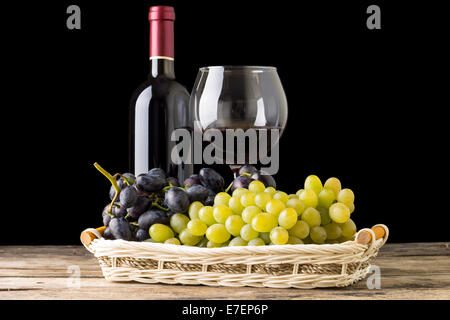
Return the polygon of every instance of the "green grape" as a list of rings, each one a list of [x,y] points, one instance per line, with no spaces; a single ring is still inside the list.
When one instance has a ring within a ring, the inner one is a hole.
[[[194,246],[200,242],[201,239],[202,241],[202,236],[195,236],[191,234],[187,228],[186,228],[178,235],[180,242],[185,245]]]
[[[278,225],[276,217],[272,214],[265,212],[261,212],[256,215],[252,220],[251,224],[252,228],[258,232],[268,232],[270,231]]]
[[[306,208],[304,204],[300,199],[296,198],[290,198],[286,203],[286,207],[288,208],[292,208],[296,211],[298,216],[299,216],[304,212],[305,208]]]
[[[305,210],[301,216],[301,220],[305,221],[310,227],[319,226],[320,226],[321,222],[321,217],[319,212],[317,209],[310,207],[306,209]]]
[[[222,205],[224,206],[228,206],[229,200],[231,197],[228,193],[224,192],[217,193],[214,199],[214,206]]]
[[[345,204],[341,203],[335,203],[330,207],[329,212],[330,217],[334,222],[341,223],[345,223],[350,217],[350,211],[348,207]]]
[[[322,226],[331,223],[331,219],[329,215],[329,209],[321,207],[320,206],[317,210],[319,211],[321,218],[321,224]]]
[[[237,215],[232,215],[228,217],[225,223],[225,226],[228,232],[235,237],[240,235],[240,231],[241,229],[244,225],[245,224],[241,216]]]
[[[356,232],[357,228],[353,220],[352,219],[348,219],[346,222],[339,225],[341,227],[342,231],[342,236],[348,238],[352,237]]]
[[[281,227],[274,227],[270,232],[270,238],[272,243],[276,245],[282,245],[287,243],[289,238],[289,236],[288,232],[285,228]]]
[[[215,243],[223,243],[229,240],[230,236],[230,234],[227,230],[223,224],[214,224],[209,227],[208,228],[206,232],[206,237],[207,237],[209,241],[211,241]]]
[[[353,213],[355,209],[355,207],[354,203],[351,203],[349,207],[348,205],[350,213]]]
[[[286,203],[289,199],[289,198],[288,194],[282,191],[278,191],[273,195],[273,199],[276,199],[282,201],[284,203]]]
[[[248,242],[248,246],[264,246],[265,244],[264,240],[258,237],[254,239],[253,239]]]
[[[199,219],[206,223],[209,227],[210,226],[216,223],[213,213],[214,212],[214,208],[210,206],[203,206],[199,211]]]
[[[316,226],[311,228],[310,235],[312,241],[317,244],[321,244],[324,243],[327,237],[327,234],[324,228],[325,227],[317,226]]]
[[[293,236],[289,236],[287,244],[304,244],[304,242],[300,239],[297,237]]]
[[[206,237],[202,237],[202,238],[196,245],[196,246],[201,247],[205,247],[207,246],[208,240]]]
[[[303,193],[304,189],[299,189],[296,193],[297,196],[300,200],[300,195]]]
[[[191,203],[188,211],[190,219],[194,219],[199,218],[199,210],[204,206],[201,202],[197,201]]]
[[[294,236],[298,238],[302,239],[306,238],[309,234],[310,233],[310,229],[309,224],[304,221],[300,220],[296,222],[296,223],[293,227],[288,230],[289,235]]]
[[[149,230],[149,234],[152,239],[157,242],[161,242],[161,243],[169,239],[174,237],[174,234],[172,230],[169,226],[163,225],[165,224],[156,223],[151,226]]]
[[[257,206],[262,209],[265,209],[268,201],[269,201],[273,198],[272,197],[269,193],[265,192],[261,192],[261,193],[256,194],[255,201],[256,206]]]
[[[293,227],[296,224],[298,217],[297,211],[292,208],[287,208],[282,211],[278,217],[278,224],[282,227],[289,229]]]
[[[354,194],[352,190],[347,188],[346,189],[342,189],[339,193],[337,197],[338,202],[342,203],[350,207],[350,206],[354,201]]]
[[[304,184],[304,188],[305,190],[308,189],[313,190],[316,194],[317,195],[319,194],[323,187],[321,180],[315,175],[311,175],[307,177]]]
[[[232,210],[228,207],[223,205],[219,205],[214,208],[213,213],[214,219],[219,223],[224,224],[227,218],[233,214]]]
[[[341,243],[349,241],[353,241],[354,239],[354,237],[346,237],[342,236],[336,240],[340,243]]]
[[[241,238],[245,240],[245,241],[249,241],[257,237],[258,237],[259,233],[253,229],[251,225],[249,224],[245,224],[241,229],[240,234]]]
[[[244,207],[241,203],[240,198],[235,196],[232,196],[229,201],[228,207],[232,210],[234,214],[236,214],[240,215],[242,212],[244,208]]]
[[[211,241],[208,241],[207,244],[207,248],[213,248],[222,247],[222,243],[215,243]]]
[[[184,229],[185,229],[189,221],[189,218],[185,215],[180,213],[176,213],[172,215],[170,219],[170,225],[175,232],[179,233]]]
[[[250,207],[246,207],[242,212],[242,218],[245,223],[251,223],[252,219],[259,213],[262,211],[259,207],[253,206],[248,206]]]
[[[322,189],[318,196],[318,206],[320,207],[329,208],[333,203],[336,199],[336,197],[333,190],[327,188],[323,188],[325,189]]]
[[[298,196],[295,194],[290,194],[288,195],[289,199],[298,199]]]
[[[272,214],[278,218],[279,213],[284,210],[286,206],[285,205],[282,201],[275,199],[271,199],[273,200],[268,201],[266,205],[266,212]]]
[[[267,193],[268,193],[272,196],[276,193],[276,189],[272,187],[268,187],[263,191]]]
[[[205,235],[207,228],[208,228],[205,222],[199,219],[193,219],[187,224],[187,228],[192,235],[197,236],[201,236]]]
[[[248,190],[251,192],[256,193],[254,194],[260,193],[265,191],[265,186],[261,181],[255,180],[249,184]]]
[[[226,247],[230,245],[229,244],[231,240],[229,240],[227,241],[223,243],[222,242],[222,247]]]
[[[310,236],[307,237],[301,240],[305,243],[303,244],[312,244],[313,242]]]
[[[260,238],[266,243],[264,244],[269,244],[271,242],[270,237],[270,232],[263,232],[259,233],[259,238]]]
[[[247,192],[242,195],[240,199],[241,203],[244,207],[253,206],[255,205],[255,200],[256,194],[252,192]]]
[[[229,242],[228,246],[247,246],[247,241],[246,241],[239,236],[234,238]]]
[[[180,239],[174,238],[170,238],[166,240],[163,242],[166,244],[180,245],[181,244],[179,240]]]
[[[233,191],[232,196],[235,197],[239,198],[245,193],[249,192],[249,190],[245,188],[238,188]]]
[[[328,178],[324,185],[324,188],[327,188],[333,190],[334,194],[335,192],[335,195],[336,199],[338,195],[341,190],[341,184],[340,180],[334,177]]]
[[[335,244],[339,243],[339,240],[337,239],[326,239],[325,242],[327,244]]]
[[[341,236],[342,232],[341,227],[337,224],[333,222],[322,227],[325,229],[327,235],[327,239],[329,239],[333,240],[337,239]]]
[[[314,208],[317,206],[318,202],[318,197],[316,193],[312,190],[310,189],[306,189],[299,195],[299,199],[303,202],[306,207],[310,207]]]

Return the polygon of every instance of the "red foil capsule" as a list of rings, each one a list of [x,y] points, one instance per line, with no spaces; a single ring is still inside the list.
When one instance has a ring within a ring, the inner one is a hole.
[[[174,58],[174,27],[175,15],[174,8],[169,6],[152,6],[149,10],[150,32],[150,58],[155,58],[159,57],[164,58]]]

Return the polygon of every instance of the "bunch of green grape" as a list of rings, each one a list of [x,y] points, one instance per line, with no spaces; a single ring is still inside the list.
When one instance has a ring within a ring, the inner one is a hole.
[[[197,201],[190,204],[188,215],[177,213],[170,217],[170,226],[159,224],[152,225],[149,231],[151,239],[146,241],[151,241],[202,247],[247,246],[297,244],[308,244],[339,243],[353,239],[356,231],[356,226],[350,217],[355,208],[354,203],[354,193],[349,189],[342,189],[340,181],[336,178],[329,178],[324,185],[316,175],[310,175],[305,179],[304,187],[295,194],[289,194],[271,187],[266,187],[261,181],[255,180],[250,183],[247,188],[237,188],[230,194],[226,192],[220,192],[215,196],[213,205],[205,205]]]

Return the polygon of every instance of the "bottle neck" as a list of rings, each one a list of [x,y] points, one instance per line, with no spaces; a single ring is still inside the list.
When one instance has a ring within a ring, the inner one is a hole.
[[[174,63],[174,59],[161,58],[151,57],[150,60],[150,72],[149,76],[152,78],[163,77],[171,79],[175,79]]]
[[[175,78],[174,67],[174,17],[169,19],[163,16],[158,18],[152,17],[150,21],[150,76],[155,78],[161,76],[173,79]]]

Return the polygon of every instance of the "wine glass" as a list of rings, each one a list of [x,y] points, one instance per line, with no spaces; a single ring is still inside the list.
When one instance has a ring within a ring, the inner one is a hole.
[[[201,130],[203,134],[211,130],[219,130],[225,138],[226,129],[241,129],[246,132],[249,128],[255,130],[258,144],[262,134],[266,134],[267,148],[269,152],[274,145],[271,141],[271,132],[277,130],[279,138],[285,127],[287,119],[287,100],[279,77],[275,67],[257,66],[213,66],[200,68],[194,85],[190,100],[190,109],[193,113],[194,129]],[[255,142],[249,141],[246,145],[244,152],[235,148],[231,150],[225,147],[226,143],[224,138],[223,144],[219,144],[215,140],[207,143],[214,143],[217,151],[225,151],[222,155],[222,161],[230,166],[235,175],[239,167],[245,164],[260,165],[259,153],[254,154]]]

